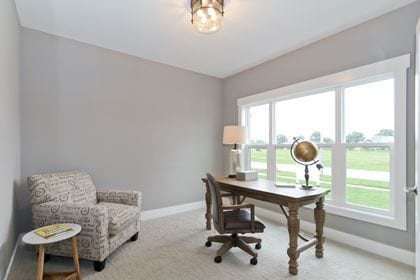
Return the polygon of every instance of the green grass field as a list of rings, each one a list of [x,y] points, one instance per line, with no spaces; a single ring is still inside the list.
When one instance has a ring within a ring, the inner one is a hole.
[[[362,178],[347,178],[347,184],[346,197],[348,203],[383,209],[389,209],[389,181],[385,181]],[[389,150],[359,149],[349,149],[347,152],[347,169],[370,171],[380,171],[385,172],[389,171]],[[295,165],[295,163],[291,158],[289,149],[283,148],[276,151],[276,157],[277,163]],[[296,183],[296,172],[283,171],[277,171],[277,180],[286,183]],[[251,149],[251,162],[267,162],[266,150],[262,149]],[[322,162],[325,167],[331,167],[331,149],[322,149]],[[320,179],[320,188],[331,189],[331,176],[327,175],[322,175]],[[267,170],[252,168],[259,172],[259,178],[266,178]],[[327,195],[327,199],[331,199],[331,193]],[[302,173],[305,171],[302,165]],[[309,183],[315,185],[315,181]],[[305,183],[300,180],[300,184]]]

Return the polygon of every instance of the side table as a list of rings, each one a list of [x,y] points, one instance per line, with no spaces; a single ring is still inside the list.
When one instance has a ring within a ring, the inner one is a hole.
[[[72,228],[72,230],[53,237],[47,239],[40,236],[35,233],[35,229],[27,233],[23,236],[22,241],[27,244],[34,245],[39,245],[38,267],[37,276],[37,280],[54,279],[63,279],[67,280],[74,279],[81,280],[80,269],[79,264],[76,235],[81,231],[81,226],[77,224],[68,223],[64,225]],[[71,238],[72,253],[75,271],[67,272],[58,272],[44,273],[44,267],[45,245],[65,240]]]

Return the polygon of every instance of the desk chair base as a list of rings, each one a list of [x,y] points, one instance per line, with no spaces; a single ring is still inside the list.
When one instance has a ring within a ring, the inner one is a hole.
[[[237,233],[233,233],[231,236],[221,235],[211,236],[207,238],[207,242],[204,244],[208,247],[211,247],[212,242],[223,243],[222,247],[218,250],[217,255],[214,260],[216,263],[220,263],[222,260],[222,255],[229,251],[233,247],[238,247],[253,257],[249,262],[253,265],[257,265],[257,258],[258,254],[252,250],[248,244],[257,243],[255,246],[256,250],[261,248],[261,239],[247,236],[240,237]]]

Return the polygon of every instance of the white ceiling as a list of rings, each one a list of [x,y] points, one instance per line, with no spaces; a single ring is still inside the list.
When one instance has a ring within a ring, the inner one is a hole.
[[[190,24],[189,0],[15,0],[22,27],[23,26],[113,50],[217,77],[224,78],[308,44],[415,1],[416,0],[228,0],[222,30],[214,34],[208,35],[198,34]]]

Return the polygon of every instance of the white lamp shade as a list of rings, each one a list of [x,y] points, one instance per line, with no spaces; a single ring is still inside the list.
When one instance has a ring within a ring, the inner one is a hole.
[[[242,126],[224,126],[223,135],[223,144],[246,144],[247,139],[247,135],[246,127]]]

